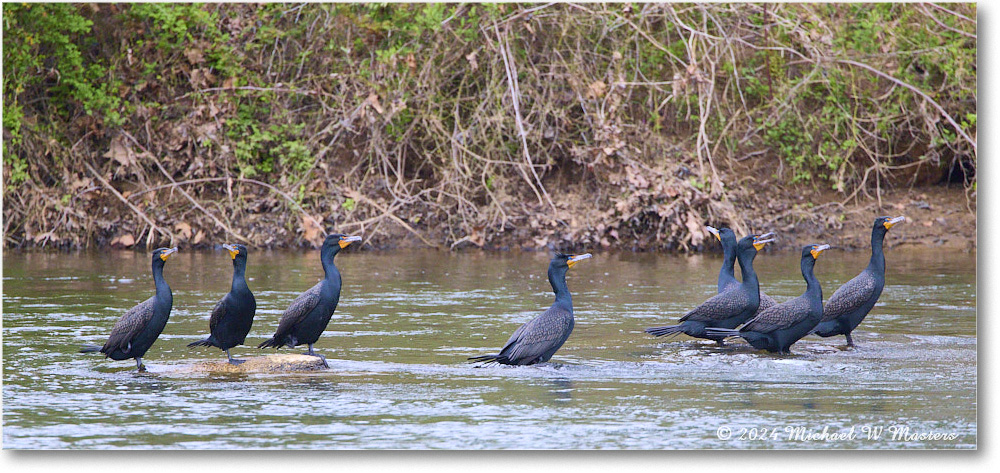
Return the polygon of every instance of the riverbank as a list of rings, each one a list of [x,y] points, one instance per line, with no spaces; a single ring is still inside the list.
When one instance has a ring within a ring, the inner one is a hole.
[[[4,10],[3,248],[96,248],[205,247],[228,241],[259,248],[314,247],[327,231],[362,234],[369,248],[578,250],[588,248],[689,253],[712,249],[704,225],[728,226],[741,233],[781,230],[786,236],[776,246],[790,249],[805,239],[863,248],[873,216],[904,213],[915,220],[902,234],[915,244],[974,247],[977,149],[976,5],[956,4],[953,9],[920,4],[593,4],[499,5],[389,4],[4,4]]]

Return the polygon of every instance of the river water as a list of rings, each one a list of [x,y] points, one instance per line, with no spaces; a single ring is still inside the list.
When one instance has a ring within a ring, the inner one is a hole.
[[[349,248],[336,257],[345,281],[340,306],[316,348],[328,357],[331,370],[306,373],[228,374],[191,372],[186,366],[225,359],[219,349],[185,347],[207,334],[209,312],[229,287],[232,267],[226,251],[183,251],[168,260],[164,274],[174,293],[174,309],[164,332],[143,360],[150,371],[137,374],[133,360],[115,361],[76,352],[81,343],[102,344],[122,312],[153,294],[146,252],[27,253],[5,252],[3,263],[3,447],[8,449],[231,448],[362,449],[653,449],[974,448],[977,444],[976,253],[901,248],[888,250],[887,286],[877,306],[854,334],[858,349],[843,351],[844,339],[809,337],[794,345],[790,357],[757,352],[738,340],[723,348],[689,338],[653,339],[641,331],[646,327],[671,323],[715,292],[720,255],[598,254],[571,269],[568,278],[576,313],[576,330],[550,363],[526,367],[474,367],[465,362],[467,356],[496,352],[517,327],[551,305],[546,254],[419,251],[361,252]],[[259,308],[247,343],[254,346],[270,336],[288,302],[323,276],[316,251],[251,251],[248,274]],[[756,263],[763,289],[781,302],[804,291],[796,253],[759,254]],[[819,260],[816,271],[826,297],[867,265],[868,253],[829,250]],[[243,358],[274,352],[240,346],[232,353]]]

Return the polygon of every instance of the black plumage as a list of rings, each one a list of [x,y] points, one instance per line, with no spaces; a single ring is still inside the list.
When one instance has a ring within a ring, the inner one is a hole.
[[[807,285],[806,291],[800,296],[775,306],[756,316],[738,330],[730,328],[710,328],[706,330],[710,336],[725,337],[742,337],[755,348],[775,352],[788,353],[791,345],[810,332],[818,323],[823,314],[822,295],[822,288],[813,271],[816,259],[830,245],[808,245],[803,248],[800,264],[801,272]]]
[[[163,276],[163,269],[169,256],[178,250],[174,248],[159,248],[152,253],[152,272],[155,289],[155,295],[128,310],[114,325],[108,340],[103,346],[85,345],[80,348],[81,353],[99,352],[114,360],[135,359],[138,371],[146,371],[142,358],[162,332],[168,320],[172,307],[172,291]]]
[[[735,233],[729,228],[716,229],[708,225],[707,229],[720,241],[723,248],[723,262],[718,279],[718,294],[741,284],[736,278],[734,273],[736,258],[737,239]],[[760,289],[759,294],[760,301],[757,311],[755,315],[768,308],[778,304],[775,300]],[[774,233],[767,233],[759,236],[758,238],[770,238]]]
[[[723,290],[683,316],[677,325],[647,328],[645,332],[658,337],[683,333],[693,337],[715,340],[719,345],[723,344],[724,337],[710,336],[705,332],[708,327],[734,328],[756,314],[760,303],[758,278],[753,268],[753,261],[759,249],[772,240],[755,235],[750,235],[738,241],[735,251],[735,257],[740,264],[743,281],[737,284],[727,284]]]
[[[238,244],[233,245],[225,244],[224,247],[232,258],[234,271],[232,279],[231,290],[215,306],[209,319],[210,337],[189,344],[188,347],[203,346],[214,346],[224,351],[230,364],[239,364],[244,361],[232,358],[229,350],[234,347],[243,343],[252,326],[256,305],[254,296],[247,284],[246,273],[248,251],[245,246]]]
[[[566,272],[578,262],[591,257],[591,254],[569,255],[560,253],[553,257],[548,268],[548,279],[555,295],[555,300],[551,307],[537,317],[520,326],[511,336],[498,354],[469,357],[472,362],[497,363],[509,365],[529,365],[548,361],[569,337],[575,325],[571,295],[566,284]]]
[[[359,241],[362,237],[337,234],[327,235],[320,251],[321,262],[324,270],[325,276],[321,281],[297,297],[283,313],[274,336],[260,344],[257,348],[278,347],[284,346],[293,347],[303,344],[308,345],[308,350],[305,354],[319,357],[328,368],[325,357],[314,352],[313,346],[327,326],[339,302],[342,281],[340,273],[334,263],[334,259],[341,249],[345,248],[355,241]]]
[[[890,228],[906,218],[901,216],[896,218],[884,217],[876,218],[873,225],[871,237],[872,252],[869,264],[860,274],[838,288],[824,306],[824,314],[814,333],[823,337],[845,335],[848,346],[853,348],[854,344],[851,333],[864,319],[874,306],[879,298],[885,285],[885,259],[883,249],[884,237]]]

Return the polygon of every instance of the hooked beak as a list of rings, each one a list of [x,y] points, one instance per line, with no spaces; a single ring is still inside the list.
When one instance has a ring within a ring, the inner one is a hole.
[[[360,236],[346,236],[339,239],[339,244],[342,249],[347,247],[353,242],[357,241],[361,241],[362,237]]]
[[[755,236],[753,245],[758,252],[768,243],[775,241],[775,238],[768,238],[774,236],[774,232],[770,232],[766,234]]]
[[[165,262],[171,254],[175,253],[179,250],[176,246],[165,251],[160,254],[160,258]]]
[[[585,254],[577,255],[573,255],[567,260],[567,264],[570,269],[578,262],[590,258],[592,258],[592,254],[587,253]]]
[[[226,249],[229,253],[232,259],[235,259],[238,254],[239,254],[239,250],[235,245],[227,244],[223,244],[222,247]]]
[[[905,221],[905,216],[899,216],[890,219],[884,222],[884,226],[887,230],[898,223]]]
[[[817,259],[823,251],[830,248],[830,245],[826,244],[822,244],[824,245],[814,245],[813,249],[810,252],[814,259]]]
[[[721,242],[721,236],[719,230],[711,226],[706,226],[706,229],[711,233]]]

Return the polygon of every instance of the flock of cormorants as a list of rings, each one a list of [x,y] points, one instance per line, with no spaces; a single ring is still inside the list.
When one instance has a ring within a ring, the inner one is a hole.
[[[825,337],[845,335],[848,347],[854,346],[851,334],[873,307],[881,294],[885,281],[884,237],[891,227],[906,217],[876,217],[871,234],[872,253],[869,265],[857,276],[840,287],[824,306],[821,285],[812,271],[817,259],[830,245],[814,244],[803,246],[800,267],[807,288],[802,295],[780,304],[759,290],[759,282],[752,265],[757,252],[774,239],[772,233],[747,236],[737,241],[735,233],[727,228],[706,227],[722,243],[724,258],[718,279],[718,293],[683,316],[676,325],[648,328],[646,332],[658,337],[683,333],[693,337],[714,340],[721,346],[727,338],[741,337],[755,348],[786,354],[792,344],[810,333]],[[549,263],[548,278],[556,297],[552,306],[540,315],[519,327],[498,353],[468,358],[475,363],[497,363],[509,365],[528,365],[548,361],[568,338],[574,327],[572,298],[566,283],[566,273],[578,262],[592,257],[590,253],[575,255],[557,253]],[[328,368],[325,358],[314,351],[313,346],[325,329],[338,304],[341,290],[341,276],[333,260],[339,251],[362,238],[340,234],[328,235],[319,252],[325,275],[322,280],[296,298],[283,313],[274,336],[260,344],[258,348],[308,346],[306,354],[319,357]],[[155,295],[126,312],[116,323],[105,346],[83,345],[80,353],[99,352],[114,360],[135,359],[139,371],[145,371],[142,358],[165,327],[172,307],[172,293],[163,276],[163,268],[170,255],[178,251],[176,247],[156,249],[151,256]],[[247,249],[242,245],[222,245],[230,254],[234,267],[231,290],[215,306],[209,320],[210,336],[187,346],[214,346],[224,351],[230,364],[243,363],[230,355],[230,349],[243,343],[251,328],[256,308],[255,299],[246,282]],[[743,281],[736,280],[733,265],[738,262]]]

